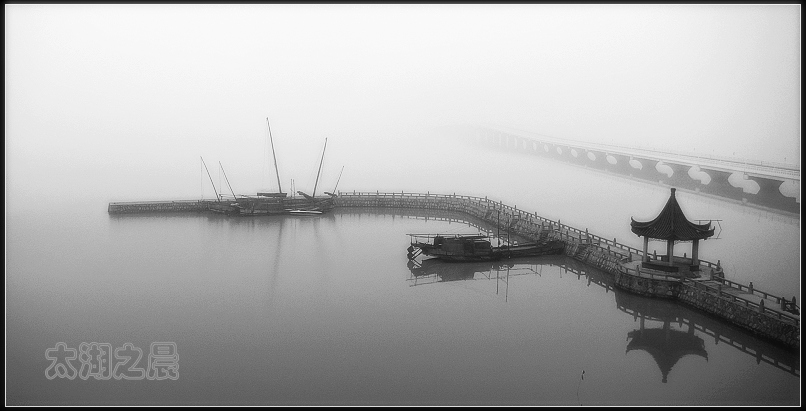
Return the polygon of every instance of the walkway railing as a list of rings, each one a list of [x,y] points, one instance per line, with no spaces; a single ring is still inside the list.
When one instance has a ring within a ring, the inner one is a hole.
[[[578,248],[582,246],[593,249],[580,252],[597,254],[590,259],[597,267],[607,270],[616,270],[640,277],[638,270],[622,265],[634,258],[643,256],[643,250],[618,242],[617,238],[609,239],[563,224],[559,220],[555,221],[488,198],[453,194],[443,194],[395,192],[339,192],[336,205],[345,206],[366,206],[428,208],[467,213],[497,227],[500,212],[500,224],[515,234],[534,239],[548,236],[561,240]],[[705,260],[699,260],[700,264],[711,269],[710,278],[743,291],[747,290],[766,299],[773,299],[780,303],[787,302],[785,298],[725,279],[719,262],[715,263]],[[732,303],[755,307],[770,316],[799,325],[799,318],[767,309],[762,305],[726,293],[716,294]],[[639,273],[648,278],[682,282],[679,277],[642,269]],[[695,286],[709,290],[711,286],[701,283]],[[657,255],[648,255],[649,260],[659,260]]]
[[[336,200],[338,205],[383,206],[434,208],[466,213],[497,226],[498,211],[501,213],[501,224],[509,226],[512,231],[527,237],[537,237],[538,232],[545,230],[553,231],[556,238],[565,241],[596,244],[614,256],[625,258],[634,255],[643,255],[643,250],[618,242],[617,238],[609,239],[564,224],[559,220],[555,221],[517,208],[488,198],[453,194],[443,194],[395,192],[344,192],[340,191]],[[721,271],[720,265],[701,259],[700,263],[717,271]]]
[[[723,292],[721,285],[714,286],[698,281],[689,281],[685,283],[696,290],[700,289],[719,298],[724,300],[729,303],[745,307],[750,307],[765,315],[779,320],[787,322],[799,327],[799,317],[790,314],[772,310],[766,308],[762,300],[761,304],[753,302],[735,295]],[[727,282],[738,285],[738,283],[727,280]],[[762,293],[766,296],[773,296],[767,293]],[[776,297],[778,298],[780,302],[780,297]]]

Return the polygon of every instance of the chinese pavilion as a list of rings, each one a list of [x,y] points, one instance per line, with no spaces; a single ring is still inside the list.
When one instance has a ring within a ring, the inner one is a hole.
[[[650,238],[667,241],[667,256],[663,259],[667,264],[667,271],[677,271],[673,265],[674,242],[692,241],[692,260],[690,265],[692,270],[699,270],[698,249],[699,240],[704,240],[714,235],[714,230],[711,226],[711,222],[704,224],[696,224],[687,219],[681,209],[675,197],[676,188],[671,188],[671,196],[657,218],[647,222],[638,222],[631,218],[631,231],[639,236],[644,237],[643,250],[643,266],[652,265],[652,268],[662,268],[662,265],[650,264],[648,253],[648,242]]]

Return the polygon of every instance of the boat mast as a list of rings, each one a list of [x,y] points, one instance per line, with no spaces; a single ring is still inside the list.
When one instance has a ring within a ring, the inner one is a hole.
[[[273,143],[273,139],[271,133],[269,121],[269,119],[267,116],[267,124],[270,140],[272,151],[277,180],[279,193],[282,193],[282,191],[279,174],[276,158],[276,156]]]
[[[333,194],[336,194],[336,190],[341,176],[343,172],[344,166],[343,166],[341,170],[335,186],[333,192]]]
[[[313,192],[312,197],[316,198],[315,197],[316,188],[318,184],[318,180],[320,175],[323,161],[326,148],[327,141],[327,137],[325,140],[322,157],[320,161],[320,164]]]
[[[222,166],[219,160],[219,164],[222,171],[224,175],[225,179],[225,180],[227,183],[235,200],[237,201],[237,197],[234,192],[229,182],[224,169],[223,168],[223,164]]]
[[[497,212],[498,212],[497,233],[497,242],[500,247],[501,236],[500,238],[500,209],[498,209]]]
[[[203,164],[206,171],[216,194],[216,198],[217,202],[220,202],[220,200],[218,196],[218,193],[211,176],[209,172],[209,170],[206,166],[206,164],[201,156],[200,156],[202,163]]]

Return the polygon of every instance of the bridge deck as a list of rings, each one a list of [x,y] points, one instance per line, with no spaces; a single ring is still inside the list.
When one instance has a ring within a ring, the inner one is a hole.
[[[764,176],[791,179],[800,181],[800,166],[792,164],[712,155],[698,155],[691,152],[686,152],[671,150],[663,150],[594,143],[557,138],[504,127],[495,127],[495,129],[507,132],[522,138],[540,142],[546,142],[558,145],[588,150],[594,150],[629,156],[636,156],[691,165],[706,166],[730,171],[751,173]]]

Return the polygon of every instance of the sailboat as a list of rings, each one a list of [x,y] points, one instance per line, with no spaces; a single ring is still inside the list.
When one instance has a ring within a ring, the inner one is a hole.
[[[236,215],[240,214],[240,205],[238,202],[238,196],[236,196],[229,182],[221,162],[219,162],[220,169],[223,174],[233,196],[233,200],[222,201],[223,195],[221,194],[217,194],[217,199],[216,203],[210,204],[208,205],[208,209],[213,212],[228,215]],[[213,183],[211,176],[210,177],[211,183]],[[216,189],[214,183],[213,185],[214,190]],[[202,163],[205,165],[202,157]],[[209,169],[207,172],[209,177]]]
[[[309,196],[301,191],[297,191],[303,198],[288,198],[287,193],[283,192],[280,178],[269,120],[267,116],[267,125],[278,186],[278,192],[257,192],[257,196],[243,196],[237,199],[237,207],[240,215],[276,215],[280,214],[303,215],[319,215],[332,209],[335,205],[335,194],[327,193],[329,197],[317,199],[315,195],[322,166],[327,143],[326,139],[314,189],[313,195]]]
[[[289,214],[300,215],[319,215],[332,209],[335,205],[335,201],[336,195],[332,193],[326,193],[329,197],[318,199],[315,197],[323,162],[327,144],[327,138],[325,140],[322,157],[320,163],[312,195],[308,195],[302,191],[296,191],[307,201],[300,207],[290,208],[286,210]]]
[[[269,118],[266,118],[268,132],[272,151],[272,155],[277,179],[278,187],[278,192],[274,193],[270,192],[258,192],[257,195],[261,197],[278,198],[286,198],[288,193],[284,193],[282,190],[278,168],[274,146],[270,127]]]
[[[287,197],[287,193],[283,192],[280,180],[276,157],[270,125],[268,117],[266,119],[268,132],[272,150],[272,154],[278,185],[278,192],[257,192],[255,196],[241,196],[237,201],[238,214],[245,216],[274,215],[285,214],[290,200]]]

